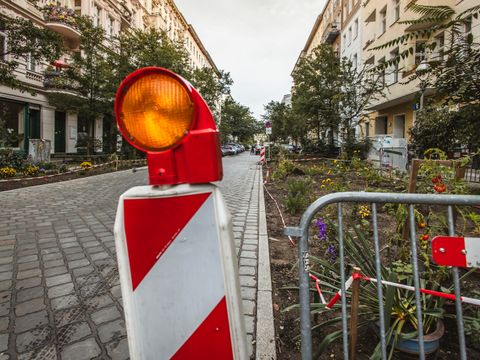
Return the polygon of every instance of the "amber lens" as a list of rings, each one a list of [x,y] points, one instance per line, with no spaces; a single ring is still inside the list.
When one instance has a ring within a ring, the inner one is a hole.
[[[125,93],[121,107],[119,123],[129,140],[141,149],[153,151],[161,151],[170,148],[179,142],[188,132],[191,127],[194,113],[194,106],[184,86],[176,79],[168,75],[160,73],[152,73],[138,79],[129,86]]]

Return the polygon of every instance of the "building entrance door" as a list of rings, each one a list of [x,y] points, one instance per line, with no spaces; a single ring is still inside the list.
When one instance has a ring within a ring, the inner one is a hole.
[[[66,149],[66,113],[59,111],[55,111],[55,124],[54,153],[65,153]]]

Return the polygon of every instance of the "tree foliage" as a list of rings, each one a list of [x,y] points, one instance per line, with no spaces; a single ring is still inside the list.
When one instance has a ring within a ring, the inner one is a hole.
[[[240,142],[246,142],[251,141],[254,135],[262,131],[263,127],[261,123],[257,122],[248,107],[240,104],[230,97],[225,102],[221,110],[221,118],[222,120],[219,127],[222,142],[226,142],[232,139],[235,139]]]
[[[417,154],[423,154],[428,148],[439,148],[447,153],[451,153],[460,146],[464,145],[473,151],[477,151],[480,147],[480,104],[471,104],[462,107],[457,111],[453,111],[445,107],[428,107],[418,112],[416,121],[410,131],[413,142],[416,148]]]
[[[217,74],[212,68],[204,67],[200,68],[194,69],[191,74],[190,80],[194,86],[199,92],[207,103],[218,123],[219,123],[220,111],[221,103],[223,99],[230,95],[230,88],[233,83],[229,73],[221,70]]]
[[[20,64],[20,60],[26,61],[27,57],[32,61],[38,62],[43,61],[51,62],[58,59],[62,53],[63,41],[60,35],[48,29],[36,26],[31,20],[27,20],[20,17],[13,18],[0,14],[0,30],[5,33],[8,39],[8,45],[0,54],[0,58],[4,59],[8,56],[7,61],[2,61],[4,65],[0,67],[0,83],[11,88],[16,88],[22,91],[28,91],[32,92],[34,91],[16,78],[15,71]]]
[[[318,45],[310,55],[301,59],[299,64],[293,74],[294,84],[292,95],[292,107],[294,112],[305,119],[307,131],[311,131],[315,134],[318,141],[327,136],[329,145],[334,147],[334,135],[337,131],[340,123],[338,95],[341,91],[340,71],[341,73],[340,61],[334,52],[332,47],[328,45]]]

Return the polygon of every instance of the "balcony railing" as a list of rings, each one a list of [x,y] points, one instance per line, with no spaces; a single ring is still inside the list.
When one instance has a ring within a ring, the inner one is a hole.
[[[47,90],[64,92],[62,91],[73,92],[77,92],[80,88],[80,84],[76,81],[69,78],[63,72],[57,71],[49,70],[44,72],[44,86]]]
[[[42,11],[44,15],[44,19],[46,22],[46,26],[52,30],[59,33],[69,40],[75,42],[79,41],[81,35],[77,27],[76,22],[76,14],[74,10],[60,6],[49,4],[42,8]]]
[[[328,44],[332,44],[335,40],[340,34],[340,25],[336,22],[332,22],[328,27],[324,35],[324,42]]]

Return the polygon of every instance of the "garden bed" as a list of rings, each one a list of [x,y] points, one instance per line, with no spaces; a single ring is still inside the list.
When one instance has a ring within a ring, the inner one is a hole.
[[[37,176],[20,176],[4,179],[0,179],[0,191],[5,191],[23,187],[39,185],[49,183],[71,180],[84,177],[97,175],[111,172],[123,170],[146,165],[146,160],[142,159],[138,160],[119,160],[95,165],[89,164],[82,166],[85,162],[78,165],[69,165],[69,167],[64,166],[45,171],[39,171],[37,170],[33,173]]]
[[[404,192],[407,186],[407,179],[392,173],[380,174],[368,164],[360,160],[349,162],[316,159],[311,161],[299,163],[284,162],[274,163],[264,170],[264,176],[267,180],[265,197],[271,260],[274,317],[277,340],[277,353],[279,359],[300,359],[299,318],[298,307],[298,277],[297,250],[283,233],[283,223],[275,202],[278,204],[287,226],[297,226],[303,211],[311,201],[330,192],[349,191]],[[397,232],[397,220],[393,209],[386,206],[379,208],[378,221],[381,239],[389,239],[389,247],[382,257],[382,261],[388,261],[387,257],[398,257],[402,247],[397,245],[402,236]],[[445,319],[446,333],[442,340],[440,349],[437,353],[438,359],[449,359],[458,358],[458,345],[455,320]],[[379,340],[369,326],[361,330],[357,347],[358,359],[368,359]],[[330,248],[331,242],[320,241],[317,235],[312,235],[310,254],[335,264],[337,248]],[[369,218],[369,208],[351,205],[345,211],[350,215],[347,219],[351,226],[354,222],[367,226]],[[327,347],[319,359],[343,358],[341,339]],[[324,336],[342,328],[339,323],[314,332],[313,340],[315,349]],[[467,340],[469,358],[480,358],[479,344],[468,335]],[[462,284],[462,291],[471,291],[480,285],[479,276],[475,274]],[[296,185],[291,182],[309,182],[306,198],[298,200],[304,195],[289,196],[289,191],[298,191],[303,185]],[[419,235],[437,236],[437,229],[433,224],[433,220],[429,220],[428,232],[425,228],[417,229]],[[338,310],[332,310],[317,317],[314,322],[318,323],[339,315]],[[327,218],[335,213],[337,209],[333,208],[319,215]],[[446,312],[455,313],[451,303],[445,304]],[[469,223],[466,231],[474,231],[474,225]],[[312,269],[317,270],[319,265],[313,261]],[[454,191],[453,185],[448,184],[448,189]],[[312,227],[312,234],[317,232],[317,228]],[[327,302],[331,295],[327,294]]]

